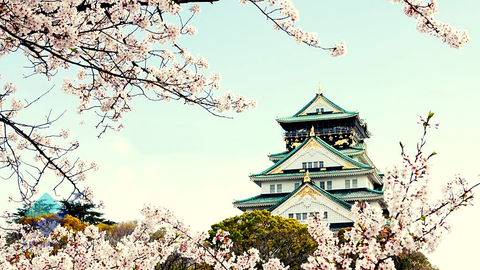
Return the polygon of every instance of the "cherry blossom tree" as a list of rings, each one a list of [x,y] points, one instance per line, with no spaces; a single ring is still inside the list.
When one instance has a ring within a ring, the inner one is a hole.
[[[309,225],[309,231],[318,244],[318,248],[303,266],[304,270],[323,269],[395,269],[393,258],[403,253],[407,254],[420,251],[433,252],[439,244],[443,235],[451,231],[446,219],[450,214],[463,206],[473,205],[473,191],[480,183],[470,186],[464,178],[458,176],[442,188],[442,199],[431,199],[429,172],[430,166],[429,161],[436,153],[426,155],[423,149],[426,143],[427,130],[433,126],[439,127],[430,123],[434,113],[429,113],[426,119],[420,118],[420,123],[423,127],[423,136],[418,144],[415,155],[409,156],[405,151],[404,145],[400,142],[403,166],[397,166],[385,173],[384,179],[386,187],[385,192],[385,200],[387,205],[388,215],[384,214],[381,209],[371,206],[367,203],[358,202],[353,206],[351,211],[355,226],[344,234],[345,242],[339,244],[338,239],[328,228],[328,224],[316,217],[311,218]]]

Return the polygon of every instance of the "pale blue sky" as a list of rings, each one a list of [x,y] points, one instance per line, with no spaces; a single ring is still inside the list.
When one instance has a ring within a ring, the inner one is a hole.
[[[20,79],[29,72],[22,68],[21,55],[1,58],[0,74],[3,82],[13,80],[22,92],[35,96],[56,84],[48,99],[38,105],[37,117],[46,114],[52,105],[56,111],[69,110],[57,128],[71,127],[72,138],[80,139],[82,157],[99,162],[102,170],[90,175],[85,184],[93,186],[98,199],[104,200],[106,217],[118,221],[137,219],[143,202],[168,207],[195,230],[207,230],[212,223],[242,213],[232,207],[232,199],[242,199],[259,194],[261,190],[247,178],[249,173],[257,173],[271,165],[266,154],[284,151],[280,128],[274,119],[278,116],[287,116],[296,112],[315,96],[319,82],[328,98],[347,110],[358,110],[361,117],[366,119],[373,136],[369,141],[369,156],[380,169],[401,162],[398,144],[400,140],[413,151],[422,129],[417,123],[419,115],[426,115],[430,109],[436,113],[434,120],[441,123],[439,130],[431,130],[426,149],[440,153],[433,160],[432,189],[438,189],[458,172],[472,183],[480,181],[478,159],[480,130],[477,113],[479,100],[480,21],[478,1],[440,0],[438,19],[470,32],[471,40],[463,50],[452,49],[438,40],[417,32],[414,21],[402,14],[402,7],[385,1],[295,1],[300,13],[300,25],[303,30],[318,32],[325,47],[344,40],[348,47],[347,56],[332,59],[327,52],[298,45],[286,35],[272,30],[272,25],[251,6],[243,6],[235,1],[223,0],[217,3],[202,5],[202,13],[191,23],[199,29],[197,36],[181,38],[180,43],[195,55],[200,54],[209,60],[212,71],[221,72],[223,77],[221,95],[228,90],[258,100],[258,108],[234,116],[233,120],[216,118],[198,108],[175,103],[150,103],[140,100],[134,103],[135,111],[124,118],[125,130],[120,133],[108,133],[98,141],[92,115],[76,116],[76,98],[60,94],[59,87],[65,75],[61,74],[50,83],[42,77]],[[480,221],[480,207],[474,206],[452,215],[453,232],[447,236],[437,252],[428,257],[442,269],[472,269],[480,236],[474,228]],[[8,194],[15,194],[7,183],[2,183],[1,209],[15,207],[6,202]],[[53,181],[44,185],[40,195],[51,190]],[[86,119],[86,126],[77,124]]]

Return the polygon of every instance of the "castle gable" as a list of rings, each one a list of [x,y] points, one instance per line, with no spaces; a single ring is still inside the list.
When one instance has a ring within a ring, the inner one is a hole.
[[[292,173],[303,172],[307,169],[311,171],[342,170],[371,168],[371,167],[356,161],[335,149],[316,137],[311,137],[293,151],[276,163],[271,167],[258,175],[268,175],[284,173]]]
[[[351,218],[350,209],[351,205],[340,199],[330,194],[322,189],[311,183],[304,183],[301,187],[270,208],[268,210],[274,214],[288,218],[294,218],[305,224],[309,215],[317,215],[325,221],[331,223],[348,223],[352,221]]]

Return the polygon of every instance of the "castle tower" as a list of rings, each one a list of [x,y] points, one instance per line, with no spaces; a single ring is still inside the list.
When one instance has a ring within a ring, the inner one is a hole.
[[[287,151],[290,151],[302,143],[308,136],[313,126],[316,136],[337,149],[352,147],[364,142],[365,139],[370,137],[370,133],[368,132],[366,122],[359,118],[358,112],[347,111],[342,108],[331,101],[322,94],[320,86],[317,95],[299,111],[292,116],[276,119],[284,130],[284,139]]]
[[[318,214],[331,224],[331,229],[336,229],[351,226],[350,208],[353,203],[360,200],[381,208],[385,208],[383,200],[383,184],[381,176],[367,154],[365,139],[370,137],[365,121],[360,118],[358,112],[347,111],[334,103],[324,96],[319,86],[318,92],[312,100],[293,116],[276,119],[284,130],[284,140],[286,144],[286,151],[268,156],[274,164],[262,172],[250,175],[250,179],[261,188],[261,194],[247,199],[234,201],[234,206],[243,211],[247,211],[267,209],[273,214],[282,216],[286,218],[295,218],[304,224],[310,214]]]

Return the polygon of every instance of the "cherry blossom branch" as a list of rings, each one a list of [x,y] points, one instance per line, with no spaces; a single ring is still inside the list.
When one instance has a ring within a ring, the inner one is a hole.
[[[2,178],[9,179],[15,176],[20,196],[20,201],[30,204],[30,198],[38,192],[37,186],[47,171],[53,171],[60,179],[53,189],[56,194],[57,187],[65,181],[71,185],[72,189],[72,193],[81,193],[83,192],[78,185],[79,181],[85,180],[86,173],[90,170],[95,170],[99,167],[94,163],[87,167],[84,161],[77,158],[76,162],[71,163],[67,157],[70,153],[78,148],[78,142],[68,143],[64,146],[54,143],[54,138],[68,138],[69,134],[69,130],[63,130],[59,133],[52,133],[45,135],[40,134],[40,130],[49,130],[52,126],[64,113],[53,119],[50,119],[50,113],[46,118],[46,122],[35,124],[22,123],[14,120],[20,112],[25,110],[41,100],[40,99],[44,94],[25,105],[21,102],[17,101],[13,95],[16,91],[16,87],[10,83],[4,85],[4,92],[0,94],[0,123],[1,127],[0,140],[0,167],[5,172],[10,169],[10,174]],[[86,192],[82,199],[87,200],[91,200],[92,192]],[[12,102],[10,108],[6,108],[5,103],[9,101]],[[36,173],[29,172],[29,169],[34,169]],[[27,180],[26,174],[34,181]],[[33,163],[29,162],[28,158],[32,159]],[[14,200],[11,195],[10,200]]]
[[[332,47],[324,47],[320,46],[320,40],[317,33],[311,32],[305,32],[293,25],[299,20],[298,12],[290,0],[281,1],[273,0],[269,0],[268,2],[270,10],[267,11],[267,7],[261,7],[259,3],[265,3],[268,1],[260,0],[248,0],[252,4],[269,20],[273,22],[275,30],[281,30],[289,36],[293,37],[296,42],[300,44],[301,43],[311,47],[318,48],[324,50],[330,51],[333,57],[343,56],[347,51],[346,45],[343,41],[339,44],[337,43]],[[239,0],[240,3],[246,4],[247,0]],[[279,17],[274,19],[273,15],[279,13]]]
[[[422,0],[388,0],[393,3],[404,3],[404,14],[417,20],[417,29],[419,32],[428,34],[441,40],[449,45],[450,47],[458,49],[462,48],[470,39],[466,30],[456,30],[448,24],[437,21],[434,17],[438,12],[438,0],[430,0],[428,4]]]
[[[130,2],[133,6],[137,5],[137,11],[126,5],[114,2],[108,4],[104,3],[95,6],[95,2],[83,1],[80,7],[68,6],[60,6],[53,12],[46,12],[34,13],[26,17],[43,16],[46,21],[45,27],[30,27],[27,33],[16,25],[26,24],[25,16],[17,16],[18,12],[31,11],[26,7],[20,10],[15,6],[9,6],[0,18],[5,23],[0,25],[0,30],[7,34],[7,40],[13,39],[19,47],[24,49],[36,72],[52,77],[58,67],[80,66],[79,80],[85,80],[89,75],[92,79],[91,84],[81,83],[76,86],[67,81],[63,88],[64,92],[77,96],[81,101],[78,109],[80,113],[95,108],[100,108],[103,116],[98,126],[106,120],[117,122],[123,114],[134,110],[130,103],[132,98],[140,95],[154,101],[184,100],[185,104],[196,104],[215,115],[231,108],[239,112],[255,105],[254,101],[228,94],[222,98],[214,98],[208,88],[215,89],[220,88],[218,75],[210,75],[210,81],[197,70],[207,70],[209,66],[204,57],[194,57],[184,49],[177,45],[176,41],[180,35],[194,35],[197,30],[189,24],[194,15],[201,10],[197,4],[188,9],[193,13],[184,24],[179,13],[180,7],[173,2],[162,2],[157,5],[147,2]],[[151,43],[163,44],[170,41],[179,51],[160,50],[161,54],[151,53],[157,51],[148,49]],[[180,18],[180,27],[164,21],[164,12]],[[65,24],[59,23],[63,19],[59,11],[63,8],[70,11],[71,16]],[[55,34],[57,27],[68,25],[72,32]],[[136,31],[146,31],[148,37],[141,42],[136,37]],[[128,15],[124,16],[118,12],[118,8],[128,8]],[[160,63],[160,69],[147,65],[149,59],[155,63]],[[177,64],[176,53],[185,61],[182,65]],[[93,106],[89,103],[94,100],[101,105]],[[76,41],[67,40],[70,36],[77,37]],[[111,125],[107,124],[101,134]],[[105,11],[99,13],[95,8]],[[12,17],[20,21],[11,21]],[[169,73],[164,75],[158,72]]]

